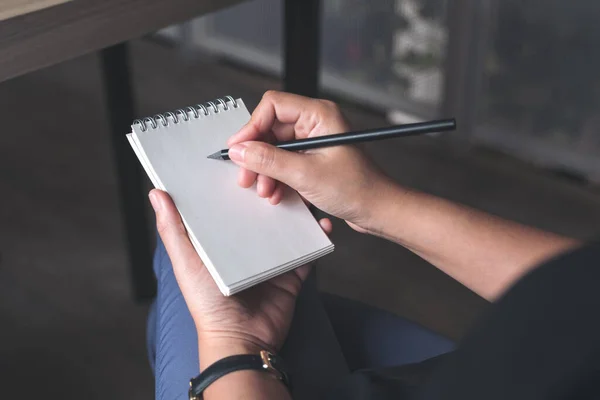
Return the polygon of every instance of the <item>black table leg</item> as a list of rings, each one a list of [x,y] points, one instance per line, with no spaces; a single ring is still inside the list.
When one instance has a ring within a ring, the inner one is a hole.
[[[311,97],[318,97],[319,81],[320,35],[320,19],[321,13],[320,0],[284,0],[284,59],[284,91]]]
[[[321,17],[321,0],[284,0],[284,25],[283,29],[284,35],[284,91],[310,97],[317,97],[319,92]],[[319,218],[323,216],[312,204],[309,208],[315,217]]]
[[[134,116],[134,108],[133,95],[128,62],[128,52],[127,45],[122,43],[101,51],[101,57],[111,141],[115,160],[121,211],[123,217],[131,277],[135,299],[140,300],[151,299],[155,294],[155,280],[152,270],[152,250],[151,237],[146,212],[147,195],[143,182],[143,171],[127,141],[125,134],[129,132]]]

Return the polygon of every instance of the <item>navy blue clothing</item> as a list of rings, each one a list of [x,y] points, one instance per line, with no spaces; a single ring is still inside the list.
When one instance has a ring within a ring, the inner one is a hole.
[[[331,295],[321,295],[317,291],[312,273],[299,294],[291,329],[281,354],[290,370],[294,383],[294,399],[317,399],[325,395],[333,385],[348,376],[351,371],[361,368],[377,368],[417,362],[449,351],[455,346],[451,341],[407,320],[373,307]],[[148,347],[151,364],[155,373],[157,400],[172,400],[187,399],[189,379],[199,374],[198,348],[195,327],[175,278],[170,260],[163,245],[159,238],[154,258],[154,268],[158,283],[157,298],[148,320]]]

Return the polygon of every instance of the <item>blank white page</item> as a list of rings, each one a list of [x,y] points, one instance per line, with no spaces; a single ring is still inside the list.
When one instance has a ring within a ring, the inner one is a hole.
[[[229,288],[265,276],[272,276],[281,268],[299,259],[308,258],[315,253],[330,252],[325,250],[333,246],[298,195],[292,191],[287,192],[281,204],[274,206],[256,194],[255,188],[247,189],[240,188],[237,183],[238,167],[230,161],[207,159],[208,155],[226,147],[226,140],[239,130],[251,117],[242,101],[238,99],[236,109],[230,105],[227,111],[219,104],[220,113],[201,114],[197,120],[189,113],[191,121],[163,126],[159,121],[155,129],[151,128],[144,132],[134,123],[131,140],[138,145],[137,154],[149,175],[155,177],[154,184],[170,193],[204,262],[224,293],[229,294]]]

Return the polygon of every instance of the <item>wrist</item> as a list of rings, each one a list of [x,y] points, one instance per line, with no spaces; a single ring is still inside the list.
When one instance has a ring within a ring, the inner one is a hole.
[[[200,370],[202,371],[214,363],[222,359],[230,356],[246,354],[259,354],[261,350],[272,350],[250,340],[239,338],[207,338],[199,337],[199,352]]]
[[[415,193],[401,186],[389,179],[385,179],[372,191],[373,195],[364,206],[365,214],[364,223],[358,224],[367,233],[372,235],[391,239],[395,234],[395,227],[402,219],[401,213],[408,209],[415,200]]]
[[[275,399],[282,400],[291,398],[286,384],[281,380],[270,374],[263,371],[245,369],[228,373],[215,381],[206,388],[203,393],[203,398],[209,400],[214,398],[222,400],[227,399],[250,398]],[[212,364],[227,357],[246,354],[257,355],[263,350],[269,350],[250,340],[235,338],[203,338],[199,335],[199,346],[200,372],[204,371]]]

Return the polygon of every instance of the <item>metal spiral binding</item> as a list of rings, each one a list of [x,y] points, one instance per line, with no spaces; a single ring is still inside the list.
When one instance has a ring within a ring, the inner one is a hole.
[[[219,98],[204,104],[198,104],[162,114],[158,114],[152,117],[147,117],[140,119],[133,120],[133,125],[137,124],[142,132],[145,132],[149,129],[157,129],[159,123],[166,127],[169,126],[170,122],[177,124],[184,122],[188,122],[190,118],[197,119],[201,117],[201,115],[208,116],[210,113],[210,108],[214,114],[230,110],[229,102],[234,109],[239,107],[232,96],[226,96],[223,98]],[[219,109],[218,105],[222,106],[223,110]]]

